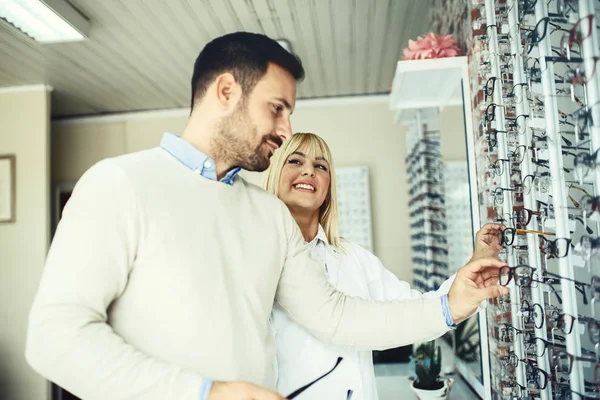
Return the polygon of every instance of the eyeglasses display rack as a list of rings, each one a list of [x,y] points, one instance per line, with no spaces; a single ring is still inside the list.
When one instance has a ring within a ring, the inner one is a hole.
[[[413,271],[414,275],[413,281],[416,288],[424,292],[435,290],[448,278],[448,245],[446,235],[447,226],[446,221],[443,170],[444,166],[442,161],[439,125],[437,112],[416,112],[413,121],[408,125],[407,144],[408,153],[406,160],[409,188],[409,206],[411,234]],[[434,114],[428,118],[422,118],[429,114]]]
[[[486,397],[496,399],[585,399],[600,398],[600,316],[595,303],[600,302],[600,197],[597,192],[600,187],[600,45],[600,2],[596,0],[508,0],[504,1],[484,0],[474,7],[473,28],[478,34],[474,39],[471,73],[478,90],[473,99],[473,138],[469,150],[474,153],[476,182],[478,204],[472,204],[481,222],[499,222],[506,226],[500,237],[503,249],[500,255],[509,265],[500,271],[499,282],[509,287],[509,294],[490,302],[487,311],[490,387],[486,389]]]

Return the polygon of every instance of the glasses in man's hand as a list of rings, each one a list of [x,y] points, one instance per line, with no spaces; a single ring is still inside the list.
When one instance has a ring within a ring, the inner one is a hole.
[[[313,381],[303,386],[290,394],[290,395],[286,396],[286,400],[291,400],[298,396],[299,395],[311,386],[328,375],[336,369],[343,359],[343,357],[338,357],[337,361],[333,368]],[[348,400],[352,395],[352,391],[348,391]]]

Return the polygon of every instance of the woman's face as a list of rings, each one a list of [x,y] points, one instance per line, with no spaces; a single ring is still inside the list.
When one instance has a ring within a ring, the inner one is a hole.
[[[291,211],[302,212],[313,212],[318,211],[327,197],[330,187],[330,182],[329,163],[322,154],[309,154],[304,148],[300,148],[287,158],[281,171],[278,196],[288,207]]]

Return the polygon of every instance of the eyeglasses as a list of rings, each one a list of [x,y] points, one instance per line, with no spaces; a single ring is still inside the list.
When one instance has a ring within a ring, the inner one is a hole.
[[[588,218],[595,212],[600,213],[600,196],[593,196],[587,195],[582,197],[580,201],[581,207]]]
[[[582,58],[570,57],[572,58],[547,56],[543,58],[548,62],[558,62],[565,63],[568,71],[563,75],[564,83],[569,83],[571,86],[571,91],[574,91],[572,86],[579,85],[586,85],[593,77],[597,68],[597,64],[600,59],[600,57],[589,57],[593,62],[589,76],[585,71],[584,61]],[[576,66],[571,66],[576,63]]]
[[[416,196],[409,200],[409,206],[411,206],[417,203],[426,199],[429,199],[437,205],[441,205],[445,204],[445,197],[441,194],[424,193]]]
[[[494,332],[494,337],[498,340],[504,342],[514,342],[514,336],[517,334],[526,334],[525,330],[519,329],[507,323],[502,326],[493,326]]]
[[[531,53],[534,47],[545,38],[547,31],[549,20],[549,16],[541,19],[537,22],[535,26],[526,36],[527,44],[528,42],[527,54]]]
[[[521,114],[514,117],[505,117],[505,120],[508,121],[507,125],[508,131],[514,133],[523,135],[527,131],[528,122],[527,122],[530,117],[528,114]],[[522,122],[518,122],[521,117],[523,120]]]
[[[508,188],[496,187],[492,192],[492,197],[495,204],[499,205],[504,203],[504,192],[507,191],[513,192],[517,190],[513,188]]]
[[[425,258],[417,257],[413,257],[412,259],[412,263],[420,265],[433,266],[437,268],[443,269],[447,269],[448,267],[448,263],[441,261],[433,260]]]
[[[485,121],[487,122],[491,122],[495,120],[495,114],[496,108],[504,108],[508,107],[507,105],[503,105],[494,103],[490,103],[486,108],[484,112]]]
[[[419,232],[412,235],[411,234],[411,239],[418,241],[422,240],[428,237],[432,239],[435,242],[439,244],[447,244],[447,238],[443,235],[432,233]]]
[[[424,219],[420,219],[411,224],[411,228],[422,228],[426,226],[426,225],[433,231],[445,231],[446,229],[446,223],[439,220]]]
[[[600,106],[600,101],[592,105],[582,105],[570,115],[575,121],[574,127],[575,129],[575,133],[579,139],[579,140],[583,140],[585,136],[585,131],[587,131],[589,126],[594,125],[592,113],[592,109],[595,107]]]
[[[596,400],[600,398],[597,392],[585,393],[583,394],[572,390],[569,384],[558,382],[553,385],[553,400]],[[590,388],[591,390],[595,390],[595,385],[585,381],[586,389]]]
[[[528,388],[527,388],[512,379],[511,381],[500,381],[500,392],[504,399],[504,396],[511,396],[511,398],[517,398],[519,399],[527,397]]]
[[[527,265],[519,265],[514,267],[504,266],[499,269],[499,284],[502,286],[507,286],[511,281],[511,280],[515,282],[515,285],[520,286],[526,287],[531,286],[532,279],[533,273],[536,270],[532,267]]]
[[[554,233],[550,232],[534,230],[509,228],[506,228],[499,233],[500,239],[500,244],[504,246],[509,246],[513,244],[515,239],[516,235],[530,234],[547,235],[554,235]]]
[[[559,372],[567,374],[571,374],[572,367],[575,361],[579,361],[588,362],[595,364],[595,376],[596,386],[598,386],[598,368],[600,364],[598,364],[596,359],[591,357],[582,357],[573,355],[563,350],[559,350],[556,354],[553,354],[552,359],[552,364],[553,368]]]
[[[582,294],[583,298],[583,302],[585,305],[589,304],[586,292],[587,287],[593,287],[592,285],[585,283],[566,277],[546,271],[544,272],[544,276],[540,278],[540,282],[548,285],[557,297],[560,303],[562,304],[562,300],[555,289],[554,290],[553,284],[557,283],[556,280],[564,280],[569,281],[573,283],[576,290]]]
[[[286,399],[291,400],[298,396],[299,395],[311,386],[328,375],[336,369],[343,359],[343,357],[338,357],[336,363],[333,368],[313,381],[305,385],[293,392],[287,396],[286,395]],[[349,396],[351,395],[350,393]]]
[[[580,316],[578,318],[579,322],[587,323],[587,327],[589,339],[592,344],[596,345],[600,343],[600,323],[596,320],[592,318]]]
[[[566,349],[565,345],[554,343],[544,339],[533,336],[525,339],[524,343],[526,346],[526,352],[536,357],[543,357],[547,349],[547,348],[558,349]],[[554,340],[565,341],[564,337],[556,335]]]
[[[505,97],[509,100],[511,104],[519,104],[523,101],[525,89],[526,86],[527,88],[527,83],[518,83],[513,85],[512,89],[508,92],[507,93]]]
[[[544,235],[539,235],[540,243],[540,248],[541,252],[545,254],[549,258],[563,258],[567,256],[571,245],[571,238],[558,238],[554,240],[548,240]]]
[[[504,172],[505,171],[504,164],[510,162],[510,160],[508,159],[496,159],[494,162],[490,163],[489,167],[490,177],[493,178],[499,176],[501,176]]]
[[[568,335],[572,332],[573,325],[575,320],[575,317],[571,315],[559,312],[558,310],[553,310],[550,314],[547,320],[548,322],[548,327],[552,329],[559,329],[563,334]]]
[[[545,371],[535,366],[532,362],[528,362],[526,367],[526,371],[527,379],[534,382],[537,388],[543,390],[547,387],[547,385],[550,375]]]
[[[534,303],[532,306],[527,300],[523,300],[521,306],[521,313],[524,319],[525,324],[533,323],[535,328],[540,329],[542,328],[544,321],[544,312],[541,305],[538,303]]]
[[[590,171],[596,168],[600,165],[600,148],[592,154],[584,153],[586,152],[579,153],[575,156],[574,163],[575,168],[578,172],[578,178],[582,179],[586,178]]]
[[[412,250],[418,253],[427,253],[425,252],[430,251],[434,254],[439,255],[448,255],[448,251],[447,249],[435,246],[417,245],[413,246],[412,245]]]
[[[570,57],[570,52],[574,44],[580,44],[591,35],[593,27],[593,20],[594,16],[595,15],[591,14],[578,20],[570,31],[562,36],[560,46],[564,56]]]
[[[497,134],[500,133],[508,133],[508,131],[501,131],[494,128],[487,129],[486,136],[486,137],[488,144],[488,148],[492,149],[497,146],[498,142],[497,141]]]
[[[523,208],[517,211],[513,211],[513,217],[515,220],[518,228],[525,228],[531,221],[533,215],[539,215],[537,216],[543,215],[543,213],[525,208]]]
[[[589,259],[593,253],[600,251],[600,237],[595,238],[585,235],[580,237],[579,245],[582,254],[585,259]]]
[[[485,99],[484,99],[486,102],[488,97],[492,97],[494,92],[494,86],[497,79],[496,77],[490,77],[486,82],[483,89],[485,95]]]

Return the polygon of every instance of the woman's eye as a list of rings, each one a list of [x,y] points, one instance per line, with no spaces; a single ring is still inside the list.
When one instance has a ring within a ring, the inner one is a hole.
[[[320,164],[319,163],[316,167],[323,170],[324,171],[328,171],[328,168],[324,165]]]
[[[301,165],[301,164],[300,160],[294,159],[289,159],[288,162],[290,164],[296,164]]]

